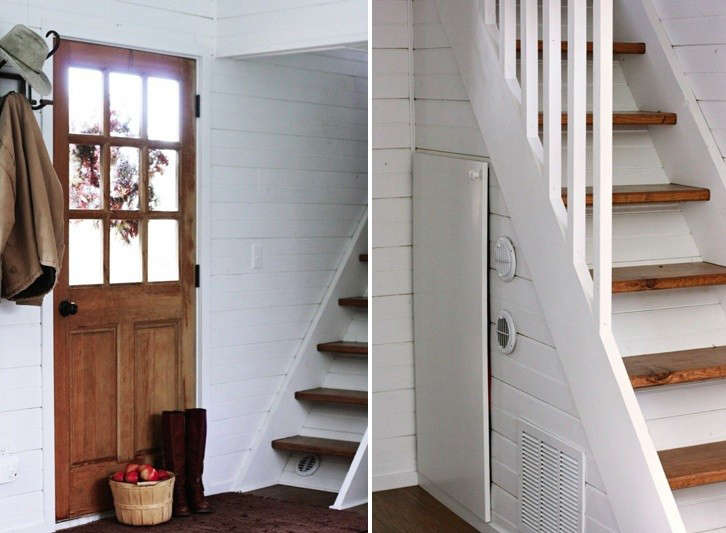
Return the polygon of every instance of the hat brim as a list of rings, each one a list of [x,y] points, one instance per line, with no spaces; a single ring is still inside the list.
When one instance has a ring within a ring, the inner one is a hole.
[[[24,63],[13,56],[0,47],[0,58],[5,60],[16,69],[21,76],[25,79],[32,88],[42,96],[46,96],[50,94],[52,90],[52,86],[47,76],[42,72],[36,72]]]

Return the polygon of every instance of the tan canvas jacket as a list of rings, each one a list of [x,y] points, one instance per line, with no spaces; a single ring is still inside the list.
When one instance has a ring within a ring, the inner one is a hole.
[[[38,125],[28,101],[23,95],[11,93],[5,97],[0,114],[0,266],[1,297],[14,300],[19,304],[40,305],[43,296],[53,288],[62,264],[64,249],[64,212],[63,191],[49,156]]]

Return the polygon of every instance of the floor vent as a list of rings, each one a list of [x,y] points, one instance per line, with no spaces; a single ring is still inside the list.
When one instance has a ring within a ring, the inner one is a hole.
[[[530,533],[548,533],[552,532],[579,533],[584,532],[584,457],[581,451],[532,426],[524,421],[520,421],[519,431],[520,491],[520,530]]]
[[[310,454],[301,457],[298,461],[296,468],[296,472],[298,476],[306,477],[311,476],[316,473],[320,466],[320,456],[314,454]]]

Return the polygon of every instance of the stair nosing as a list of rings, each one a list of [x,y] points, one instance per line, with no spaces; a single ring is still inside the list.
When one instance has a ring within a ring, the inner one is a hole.
[[[625,357],[623,361],[632,386],[635,390],[668,385],[699,382],[726,378],[726,346],[714,346],[712,347],[638,355]],[[693,360],[693,364],[683,365],[684,360],[689,362]]]
[[[353,459],[360,443],[353,441],[348,441],[318,437],[313,437],[298,435],[276,439],[271,442],[271,446],[275,449],[295,453],[310,453],[349,458]],[[306,445],[293,443],[291,439],[307,439],[313,441],[317,441],[317,445]],[[336,445],[340,447],[348,447],[345,451],[331,450],[331,447]]]
[[[639,189],[635,186],[621,187],[613,186],[612,205],[624,205],[654,203],[710,201],[710,189],[701,187],[687,186],[674,183],[672,184],[663,184],[663,186],[670,186],[681,187],[681,189],[673,190],[658,190],[655,185],[644,185]],[[588,187],[586,191],[586,196],[585,200],[586,206],[593,206],[593,195],[592,188]],[[563,187],[561,193],[563,201],[567,206],[568,191],[566,187]]]
[[[707,262],[694,262],[690,263],[681,263],[654,265],[648,265],[640,267],[621,267],[613,268],[612,293],[619,293],[640,292],[654,290],[661,290],[721,285],[726,284],[726,267]],[[639,277],[635,276],[630,279],[615,279],[616,272],[628,269],[644,269],[650,267],[657,268],[682,267],[687,266],[708,265],[724,269],[719,272],[706,272],[687,274],[646,277]]]
[[[367,391],[363,391],[322,387],[303,390],[295,392],[295,399],[319,403],[342,405],[364,406],[368,405],[368,395]],[[365,393],[364,397],[359,393]]]
[[[717,483],[726,481],[726,460],[721,460],[720,457],[726,457],[726,440],[659,451],[659,456],[671,489],[676,490]],[[711,453],[711,458],[718,457],[716,461],[706,458],[701,461],[701,469],[683,467],[684,463],[698,454],[705,452],[707,456],[710,448],[718,453]],[[713,468],[703,468],[710,463],[715,463]],[[680,460],[675,458],[681,456]],[[676,469],[676,474],[672,471]],[[718,463],[719,459],[723,462]]]
[[[317,350],[321,352],[326,352],[339,354],[358,355],[368,355],[368,343],[349,341],[331,341],[333,342],[319,343],[317,346]]]

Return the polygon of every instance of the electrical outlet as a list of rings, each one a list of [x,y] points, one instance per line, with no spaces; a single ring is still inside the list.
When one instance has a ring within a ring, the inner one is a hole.
[[[262,245],[258,244],[252,244],[252,269],[258,270],[262,269],[263,265],[263,250]]]
[[[17,456],[4,454],[5,455],[0,456],[0,484],[6,484],[15,481],[19,475],[19,460]]]

